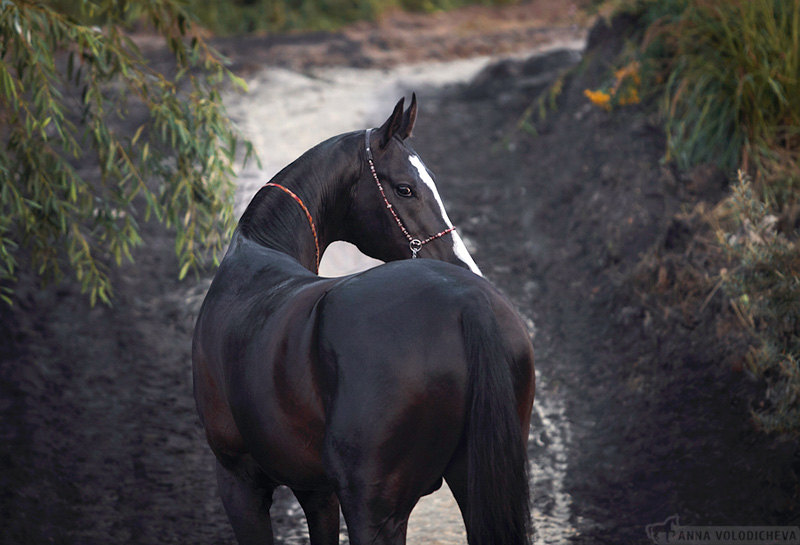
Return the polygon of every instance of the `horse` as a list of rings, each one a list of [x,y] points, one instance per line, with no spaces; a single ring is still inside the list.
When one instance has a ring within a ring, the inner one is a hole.
[[[243,213],[198,314],[192,344],[194,397],[208,443],[215,456],[219,494],[240,545],[274,543],[269,512],[274,489],[283,484],[292,490],[306,515],[311,545],[338,544],[340,507],[352,544],[405,544],[408,517],[419,499],[447,482],[461,511],[470,545],[515,545],[528,543],[531,529],[526,447],[534,390],[533,348],[526,327],[511,303],[484,278],[446,214],[431,173],[407,142],[418,114],[415,94],[406,110],[402,98],[380,128],[337,135],[310,149],[261,188]],[[317,275],[320,253],[336,239],[353,243],[364,253],[387,263],[360,273],[338,278],[324,278]]]

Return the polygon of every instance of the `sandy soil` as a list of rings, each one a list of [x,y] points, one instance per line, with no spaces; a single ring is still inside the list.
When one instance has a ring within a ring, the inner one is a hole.
[[[608,113],[590,106],[581,93],[602,83],[627,27],[595,29],[581,67],[565,77],[556,108],[535,122],[537,137],[515,129],[523,113],[561,72],[578,59],[567,51],[490,65],[466,83],[414,80],[422,109],[413,144],[435,173],[450,215],[470,242],[481,268],[532,320],[538,358],[539,388],[529,448],[538,543],[646,543],[645,526],[678,513],[682,524],[799,524],[800,458],[797,442],[761,435],[750,422],[749,405],[761,387],[737,365],[746,346],[734,330],[724,327],[729,310],[718,292],[691,317],[648,294],[648,275],[671,255],[689,255],[693,224],[675,215],[703,201],[711,205],[725,194],[725,178],[676,171],[660,163],[665,138],[644,105]],[[0,512],[3,543],[234,543],[216,493],[210,454],[204,443],[191,398],[189,343],[195,314],[210,277],[178,282],[169,232],[149,223],[135,262],[116,271],[117,295],[113,307],[90,308],[74,282],[39,289],[30,274],[22,274],[15,308],[0,307]],[[339,80],[330,67],[388,70],[407,60],[432,62],[437,25],[424,46],[382,45],[389,29],[363,25],[342,33],[223,41],[242,74],[266,88],[285,79],[288,91],[312,97],[303,110],[333,132],[358,128],[385,118],[384,105],[419,68],[383,72],[389,82],[369,101],[369,84],[357,91],[353,113],[339,117],[324,92],[353,85],[360,71]],[[282,491],[273,510],[279,543],[302,543],[305,536],[298,508]],[[458,542],[457,522],[441,522],[447,501],[418,520],[416,543]],[[475,48],[459,57],[499,51],[527,51],[541,44],[523,40],[517,47],[502,48],[520,36],[541,36],[510,23],[512,38],[494,37],[498,50]],[[242,198],[271,168],[242,173]],[[286,97],[275,97],[264,111],[288,109]],[[558,39],[581,38],[568,24]],[[283,139],[309,147],[292,129]],[[439,37],[448,44],[460,37],[449,29]],[[442,44],[439,61],[457,54]],[[479,21],[475,11],[461,21]],[[665,282],[677,283],[669,269]],[[252,137],[259,131],[242,123]]]

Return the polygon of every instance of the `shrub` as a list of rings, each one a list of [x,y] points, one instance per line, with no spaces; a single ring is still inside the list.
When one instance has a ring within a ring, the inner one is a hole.
[[[727,204],[732,211],[733,229],[719,230],[718,235],[723,246],[738,265],[724,277],[727,292],[738,311],[744,316],[761,344],[749,353],[748,362],[752,371],[767,380],[767,405],[754,412],[757,421],[766,429],[773,431],[797,431],[800,427],[800,246],[796,238],[793,240],[777,230],[778,219],[771,211],[769,205],[755,194],[750,180],[740,170],[739,179]]]

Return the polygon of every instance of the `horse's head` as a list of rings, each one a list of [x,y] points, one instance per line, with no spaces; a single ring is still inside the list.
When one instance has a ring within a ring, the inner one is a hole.
[[[412,96],[411,104],[405,112],[403,98],[398,102],[392,114],[380,128],[366,132],[364,146],[366,162],[363,174],[358,180],[349,217],[349,238],[361,251],[374,258],[389,261],[419,256],[445,261],[471,269],[477,274],[481,273],[449,219],[431,173],[416,153],[406,142],[412,131],[417,113],[416,97]]]

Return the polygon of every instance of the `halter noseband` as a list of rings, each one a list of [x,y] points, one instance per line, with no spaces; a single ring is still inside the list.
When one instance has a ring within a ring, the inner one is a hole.
[[[380,181],[376,171],[370,145],[370,137],[371,129],[365,130],[365,149],[370,171],[385,204],[397,224],[409,242],[409,246],[412,253],[412,258],[416,258],[422,246],[451,232],[455,231],[456,227],[452,226],[423,240],[413,237],[408,231],[392,205],[387,198],[383,186]]]

